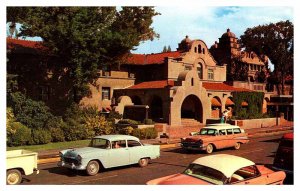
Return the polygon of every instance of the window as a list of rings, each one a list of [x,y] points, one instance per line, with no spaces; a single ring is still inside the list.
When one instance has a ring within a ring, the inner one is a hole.
[[[227,135],[229,135],[233,134],[233,130],[231,129],[227,129]]]
[[[239,128],[234,128],[233,131],[234,134],[238,134],[242,132],[241,131]]]
[[[201,53],[201,45],[198,45],[198,53]]]
[[[191,86],[194,86],[194,78],[191,78]]]
[[[186,68],[183,70],[188,71],[192,70],[192,68],[193,67],[185,65],[184,67]]]
[[[195,47],[194,50],[195,53],[197,53],[197,47]]]
[[[197,72],[200,79],[204,78],[203,77],[202,64],[199,63],[197,68]]]
[[[219,135],[226,135],[226,130],[225,129],[221,129],[220,131],[219,129]]]
[[[128,140],[127,143],[128,143],[128,147],[132,147],[141,146],[141,143],[137,141],[133,140]]]
[[[126,141],[124,140],[121,140],[117,141],[112,141],[112,148],[115,149],[122,148],[126,148]]]
[[[230,183],[238,182],[239,181],[253,178],[259,176],[260,174],[256,166],[254,165],[250,166],[247,166],[240,169],[235,172],[234,173],[230,179]]]
[[[110,148],[110,142],[108,140],[100,138],[93,138],[90,143],[89,146],[90,147],[99,148],[106,149]]]
[[[205,50],[204,47],[202,51],[203,53],[204,54],[205,54]]]
[[[51,90],[50,86],[46,85],[42,86],[39,86],[38,89],[38,99],[44,101],[48,101],[50,98]]]
[[[102,68],[102,76],[110,76],[110,67],[106,65],[103,65]]]
[[[110,100],[110,87],[102,87],[102,100],[106,99]]]
[[[208,78],[209,80],[213,80],[214,78],[214,74],[213,69],[208,69]]]

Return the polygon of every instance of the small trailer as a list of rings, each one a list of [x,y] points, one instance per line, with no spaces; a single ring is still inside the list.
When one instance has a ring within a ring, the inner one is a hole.
[[[39,172],[38,168],[37,167],[38,154],[39,153],[26,150],[14,150],[10,151],[6,151],[6,171],[7,169],[6,183],[9,185],[13,185],[21,183],[22,179],[22,175],[29,175],[34,173],[38,174]]]

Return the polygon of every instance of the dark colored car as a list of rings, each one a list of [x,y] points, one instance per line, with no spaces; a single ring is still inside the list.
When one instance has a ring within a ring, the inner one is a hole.
[[[293,147],[294,141],[294,134],[292,133],[288,133],[284,135],[283,135],[280,141],[274,160],[273,164],[273,168],[276,170],[281,170],[285,171],[287,175],[287,179],[289,179],[289,183],[293,182],[294,161],[294,151]]]

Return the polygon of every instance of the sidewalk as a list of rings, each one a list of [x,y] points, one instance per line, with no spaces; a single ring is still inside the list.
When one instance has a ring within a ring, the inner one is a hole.
[[[250,137],[260,137],[268,135],[273,135],[290,132],[293,132],[293,126],[287,125],[289,126],[277,126],[260,128],[250,129],[246,129],[245,132],[249,134],[247,135]],[[180,141],[180,139],[172,139],[160,138],[158,139],[153,139],[141,140],[141,142],[145,144],[149,144],[160,145],[160,148],[163,149],[176,147]],[[39,151],[38,154],[39,157],[38,164],[48,163],[55,162],[59,161],[59,157],[58,154],[60,150],[46,150],[44,151]]]

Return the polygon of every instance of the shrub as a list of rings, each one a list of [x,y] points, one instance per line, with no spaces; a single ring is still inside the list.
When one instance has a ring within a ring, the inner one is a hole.
[[[144,124],[149,125],[154,124],[153,120],[151,119],[145,119],[144,122]]]
[[[122,128],[120,129],[118,133],[128,135],[132,135],[132,134],[134,130],[134,128],[130,126],[126,126],[128,127]]]
[[[43,129],[33,129],[32,132],[32,137],[31,144],[46,144],[50,142],[51,142],[51,134],[49,130]]]
[[[157,137],[157,130],[154,128],[145,128],[141,129],[137,128],[133,130],[132,135],[137,137],[141,139],[153,139]]]
[[[44,102],[40,101],[34,101],[30,99],[27,99],[22,93],[18,92],[10,94],[9,102],[8,103],[13,109],[17,121],[18,121],[30,128],[36,129],[40,128],[44,128],[48,120],[52,119],[54,116],[50,113],[50,109],[46,106]]]
[[[28,145],[31,140],[31,130],[29,128],[22,124],[18,122],[15,122],[11,124],[12,128],[16,130],[15,131],[13,134],[9,134],[7,137],[7,145],[10,146],[17,146]]]
[[[123,124],[134,125],[138,125],[141,123],[139,122],[134,120],[128,119],[123,119],[119,121],[118,124]]]
[[[70,119],[67,120],[65,124],[62,128],[63,132],[64,132],[64,136],[66,141],[72,141],[86,139],[88,138],[88,135],[85,126],[83,124],[79,124],[76,120]]]
[[[56,128],[53,127],[49,128],[49,129],[51,136],[51,142],[61,142],[65,141],[64,133],[62,129],[60,128]]]

